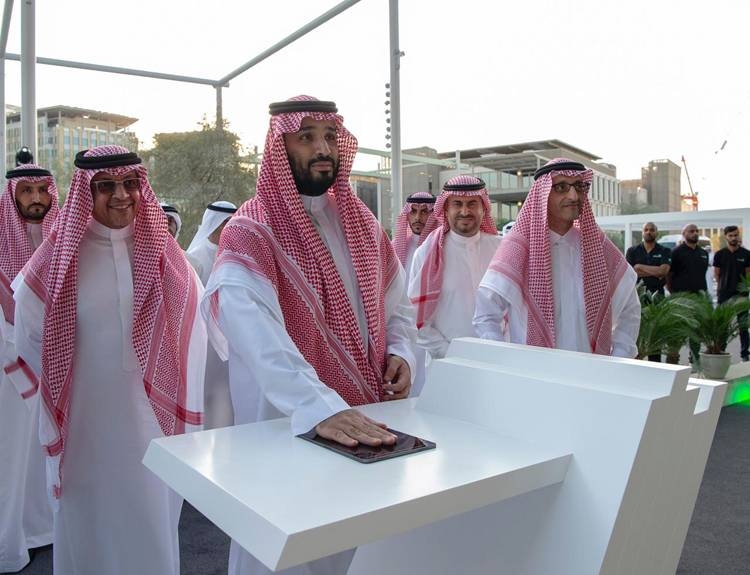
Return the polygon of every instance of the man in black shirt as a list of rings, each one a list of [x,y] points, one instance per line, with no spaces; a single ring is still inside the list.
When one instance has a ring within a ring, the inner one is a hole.
[[[626,259],[635,271],[647,290],[652,293],[658,292],[664,296],[664,287],[666,278],[670,271],[671,251],[665,247],[656,242],[657,228],[653,222],[646,222],[642,229],[642,243],[627,250]],[[648,354],[649,361],[661,362],[661,354]]]
[[[706,274],[708,267],[708,253],[698,245],[698,230],[696,224],[688,224],[682,230],[683,242],[672,250],[671,267],[667,282],[667,286],[671,293],[687,292],[696,293],[700,291],[707,291]]]
[[[657,292],[663,295],[666,278],[670,271],[671,251],[667,248],[656,242],[657,228],[655,224],[647,221],[642,230],[642,243],[627,250],[626,259],[636,272],[639,279],[643,281],[644,285],[649,292]]]
[[[740,234],[737,226],[732,225],[724,228],[724,233],[728,246],[716,252],[713,262],[714,270],[714,276],[717,282],[718,301],[719,305],[738,294],[738,284],[750,271],[750,251],[740,245]],[[750,340],[747,328],[740,331],[741,357],[743,361],[748,361]],[[741,320],[747,317],[746,313],[739,316]]]
[[[708,253],[698,245],[699,234],[696,224],[688,224],[682,229],[683,242],[672,250],[671,267],[667,282],[667,287],[671,293],[677,293],[684,292],[697,293],[701,291],[707,291],[706,274],[709,262]],[[690,338],[689,342],[691,363],[694,369],[698,370],[699,364],[700,342],[696,339]]]

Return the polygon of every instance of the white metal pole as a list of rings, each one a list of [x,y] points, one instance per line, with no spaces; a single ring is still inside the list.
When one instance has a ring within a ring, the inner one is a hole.
[[[13,5],[13,0],[5,0],[2,24],[2,28],[0,31],[0,153],[0,177],[4,177],[7,170],[6,162],[7,156],[6,144],[7,140],[7,124],[6,113],[5,90],[5,56],[8,36]]]
[[[37,152],[37,125],[35,95],[35,67],[36,63],[35,44],[35,7],[34,0],[22,0],[21,21],[22,26],[21,43],[22,102],[21,117],[22,139],[21,144],[29,147],[36,160]]]
[[[403,54],[399,46],[399,27],[398,0],[389,0],[390,63],[390,71],[391,133],[391,230],[395,229],[396,219],[403,202],[401,141],[400,132],[400,59]]]

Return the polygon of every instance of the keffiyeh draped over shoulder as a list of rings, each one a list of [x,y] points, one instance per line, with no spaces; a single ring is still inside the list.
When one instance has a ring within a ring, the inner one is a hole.
[[[590,169],[570,169],[571,160],[559,158],[547,163],[532,187],[510,233],[505,236],[494,257],[482,285],[489,281],[492,289],[511,302],[511,309],[528,309],[526,342],[530,345],[555,348],[554,306],[547,207],[554,175],[581,177],[584,182],[592,183],[593,173]],[[580,217],[573,223],[580,231],[584,299],[587,327],[591,348],[594,353],[609,355],[612,347],[612,295],[630,267],[618,249],[597,226],[587,195],[581,195]],[[521,294],[525,306],[513,304],[514,294]],[[560,163],[560,169],[549,169]]]
[[[443,191],[437,199],[433,215],[428,221],[421,234],[426,237],[428,252],[421,273],[420,289],[419,296],[411,300],[417,307],[417,327],[421,328],[432,316],[437,306],[442,287],[443,273],[443,253],[446,234],[450,229],[450,225],[445,213],[445,202],[452,196],[459,196],[466,197],[477,196],[481,198],[484,208],[484,215],[480,225],[480,232],[497,235],[496,225],[492,215],[485,183],[481,179],[468,175],[459,175],[448,180],[443,187]]]
[[[42,357],[41,395],[48,422],[40,427],[48,455],[58,462],[58,478],[62,478],[62,462],[69,423],[76,324],[78,263],[79,246],[92,216],[93,199],[91,189],[91,179],[101,171],[116,177],[135,171],[141,180],[141,199],[134,225],[134,249],[132,262],[133,288],[133,346],[143,372],[143,383],[160,428],[166,436],[186,431],[186,425],[199,425],[202,421],[201,406],[195,404],[195,394],[188,390],[187,374],[188,350],[199,295],[194,275],[179,246],[168,233],[166,218],[147,179],[145,170],[137,156],[118,146],[102,146],[80,153],[75,160],[78,167],[74,173],[69,194],[51,233],[22,271],[24,281],[45,305]],[[59,498],[61,481],[53,490]],[[98,162],[109,167],[87,167]]]
[[[341,117],[315,98],[300,96],[281,104],[291,110],[272,115],[266,140],[256,196],[243,204],[224,229],[213,274],[220,274],[223,267],[230,263],[241,265],[250,273],[270,283],[277,294],[287,331],[306,361],[312,365],[322,382],[334,390],[351,406],[380,401],[382,392],[380,384],[386,361],[386,322],[383,295],[400,270],[398,260],[384,231],[368,208],[353,194],[348,181],[357,148],[356,139],[345,128]],[[298,132],[304,117],[335,122],[339,157],[339,172],[335,182],[328,191],[336,205],[353,263],[366,314],[369,337],[368,345],[363,345],[355,314],[333,259],[304,208],[291,171],[284,141],[284,134]],[[211,293],[211,337],[220,349],[222,337],[218,329],[219,291]]]

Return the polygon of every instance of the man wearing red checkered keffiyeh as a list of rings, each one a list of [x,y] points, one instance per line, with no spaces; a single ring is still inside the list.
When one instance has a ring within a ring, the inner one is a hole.
[[[409,284],[409,297],[417,309],[418,345],[427,350],[431,358],[436,359],[444,356],[452,338],[475,335],[472,323],[476,289],[500,241],[491,213],[488,195],[483,180],[469,175],[460,175],[447,180],[436,203],[434,213],[422,234],[429,234],[415,254]]]
[[[30,411],[24,404],[23,395],[36,387],[36,377],[18,358],[15,350],[14,303],[11,282],[49,233],[58,212],[58,194],[54,179],[49,171],[33,164],[24,164],[6,172],[7,186],[0,199],[0,301],[4,320],[0,326],[0,346],[3,372],[0,376],[0,454],[4,470],[0,477],[0,572],[15,572],[20,570],[30,561],[27,549],[52,543],[52,514],[47,503],[45,484],[44,455],[38,439],[38,405],[33,405]]]
[[[408,196],[396,223],[392,243],[398,257],[406,272],[407,279],[409,277],[413,256],[417,248],[424,240],[427,234],[421,234],[429,218],[433,213],[436,198],[430,192],[417,192]]]
[[[409,396],[413,358],[414,318],[405,293],[405,274],[381,225],[352,191],[348,182],[358,142],[344,126],[334,103],[303,96],[270,105],[271,118],[255,197],[241,206],[222,232],[217,259],[201,307],[209,322],[209,334],[219,354],[229,356],[230,385],[236,425],[290,414],[293,434],[314,430],[320,435],[347,445],[393,443],[395,437],[351,406]],[[265,573],[259,562],[233,543],[230,553],[230,573]],[[331,559],[331,573],[345,572],[353,552],[345,552]],[[317,572],[315,562],[304,567],[304,573]]]
[[[177,526],[182,501],[140,463],[152,438],[198,429],[202,421],[203,379],[207,340],[204,323],[197,309],[202,287],[181,249],[167,231],[167,220],[148,181],[146,171],[137,155],[119,146],[104,146],[78,153],[69,195],[49,236],[14,281],[17,352],[40,377],[40,439],[47,452],[47,481],[55,510],[53,561],[55,573],[179,573]]]
[[[505,237],[480,285],[474,322],[479,337],[545,347],[635,358],[640,316],[640,306],[635,289],[637,277],[622,254],[597,226],[587,197],[594,173],[578,162],[562,158],[551,161],[535,172],[535,181],[510,233]]]

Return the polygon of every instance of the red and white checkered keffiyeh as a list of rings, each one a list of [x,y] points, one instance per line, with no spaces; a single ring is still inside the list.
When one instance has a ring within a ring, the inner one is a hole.
[[[17,184],[21,181],[25,181],[33,183],[45,183],[51,199],[50,209],[40,224],[43,238],[47,238],[58,213],[58,192],[53,176],[26,176],[22,174],[22,170],[40,170],[42,167],[32,164],[24,164],[14,169],[15,175],[8,179],[5,192],[0,198],[0,302],[6,323],[13,324],[15,304],[10,284],[35,251],[28,237],[26,220],[19,214],[16,204],[15,196]]]
[[[382,400],[382,376],[386,362],[386,324],[384,298],[387,288],[398,275],[399,263],[388,237],[373,215],[352,191],[348,181],[357,148],[357,140],[345,129],[341,116],[333,113],[294,112],[272,116],[266,140],[256,196],[244,203],[224,229],[214,270],[230,262],[241,264],[251,273],[271,282],[276,291],[287,331],[304,358],[312,365],[321,381],[334,390],[351,406]],[[299,131],[303,117],[336,122],[340,172],[329,192],[336,204],[353,263],[367,318],[369,345],[363,345],[356,316],[334,261],[303,206],[290,168],[283,135]],[[211,296],[211,320],[218,323],[219,291]],[[308,96],[299,96],[291,100],[316,100]]]
[[[504,237],[489,267],[513,283],[522,295],[528,309],[527,332],[527,345],[555,348],[554,305],[547,207],[553,176],[581,177],[584,182],[592,183],[593,171],[554,170],[539,177],[534,183],[510,233]],[[627,269],[627,262],[621,253],[597,226],[587,195],[581,194],[580,216],[573,224],[580,229],[584,298],[587,328],[592,352],[608,356],[611,352],[612,321],[611,300],[619,280]],[[545,165],[572,161],[564,158],[556,158]]]
[[[93,198],[90,183],[95,174],[103,171],[117,178],[135,170],[142,181],[141,199],[134,225],[133,278],[133,346],[143,371],[143,383],[160,428],[165,435],[179,434],[185,430],[185,424],[200,425],[203,413],[187,409],[187,355],[198,299],[193,273],[179,246],[168,233],[166,217],[147,179],[146,169],[141,164],[99,169],[75,169],[69,194],[50,235],[23,269],[24,281],[45,304],[45,314],[42,347],[41,393],[46,412],[56,433],[44,447],[52,458],[59,455],[62,462],[69,423],[76,321],[78,262],[79,245],[92,216]],[[88,151],[84,157],[101,157],[128,153],[127,149],[117,146],[101,146]],[[53,491],[59,498],[59,483]]]
[[[429,219],[422,232],[426,239],[428,252],[425,258],[421,272],[419,296],[411,300],[417,307],[417,327],[421,328],[432,316],[437,306],[443,282],[443,251],[446,234],[450,229],[450,225],[445,213],[445,201],[452,196],[460,196],[464,197],[479,196],[484,206],[484,216],[480,225],[480,232],[497,235],[497,228],[493,217],[486,188],[478,190],[444,190],[436,200],[433,216]],[[481,179],[468,175],[460,175],[449,179],[444,186],[476,185],[482,183]]]
[[[412,206],[421,204],[406,201],[397,219],[394,232],[394,237],[392,243],[395,251],[402,265],[406,268],[408,250],[409,244],[414,234],[409,223],[409,216]],[[411,198],[433,198],[432,194],[428,192],[417,192],[409,196]],[[428,235],[422,232],[418,240],[419,246]],[[434,211],[434,204],[425,203],[428,207],[431,216]]]

